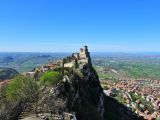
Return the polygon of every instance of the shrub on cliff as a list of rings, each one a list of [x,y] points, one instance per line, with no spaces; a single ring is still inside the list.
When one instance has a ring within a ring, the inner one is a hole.
[[[29,101],[35,99],[38,88],[38,87],[35,81],[32,79],[28,77],[22,76],[18,76],[16,77],[12,80],[10,82],[7,86],[6,90],[6,94],[7,100],[12,101],[21,101],[19,102],[25,101]]]
[[[40,84],[43,85],[43,84],[48,85],[54,85],[58,83],[62,78],[62,76],[60,72],[53,71],[49,71],[45,73],[44,73],[40,79]]]

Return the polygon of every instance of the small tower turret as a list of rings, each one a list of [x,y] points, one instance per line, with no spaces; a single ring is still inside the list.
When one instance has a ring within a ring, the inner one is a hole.
[[[84,51],[87,52],[88,52],[88,46],[84,46]]]

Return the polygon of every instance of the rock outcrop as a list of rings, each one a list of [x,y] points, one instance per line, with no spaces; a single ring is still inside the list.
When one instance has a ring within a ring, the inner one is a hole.
[[[71,57],[67,57],[64,61],[64,66],[65,66],[63,70],[68,71],[64,75],[63,81],[61,82],[55,87],[50,90],[50,95],[45,98],[43,104],[44,105],[48,105],[47,104],[47,103],[51,103],[48,106],[55,105],[54,108],[55,113],[53,114],[57,114],[63,118],[65,112],[66,113],[74,113],[74,116],[75,114],[77,120],[137,120],[141,119],[139,118],[126,107],[119,103],[115,100],[114,99],[107,96],[103,93],[103,90],[100,84],[99,78],[96,72],[92,66],[92,65],[89,53],[87,47],[85,46],[83,50],[81,47],[81,51],[79,55],[78,53],[72,55]],[[44,107],[41,107],[47,109],[47,107],[42,106]],[[71,64],[73,65],[68,65]]]

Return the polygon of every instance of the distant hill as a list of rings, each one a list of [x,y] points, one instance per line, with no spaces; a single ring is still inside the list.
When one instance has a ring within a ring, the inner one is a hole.
[[[3,67],[12,68],[16,69],[19,73],[27,72],[32,70],[36,67],[41,65],[44,64],[48,63],[49,61],[53,61],[58,60],[68,55],[67,53],[1,53],[0,51],[0,66]]]
[[[7,64],[13,62],[14,62],[14,58],[11,57],[11,56],[8,56],[4,57],[4,58],[2,62]]]
[[[6,68],[0,67],[0,80],[4,80],[13,78],[14,76],[18,74],[19,73],[15,70],[11,68]]]
[[[123,53],[91,53],[92,61],[92,62],[95,67],[96,71],[97,71],[100,78],[103,79],[128,78],[141,79],[145,78],[146,79],[156,79],[160,80],[160,53],[155,54],[151,53],[140,54],[140,53],[135,54]],[[31,71],[36,67],[40,66],[49,62],[58,60],[63,58],[69,55],[69,53],[18,53],[20,52],[14,53],[4,53],[0,52],[0,66],[2,67],[11,68],[15,69],[20,73]]]

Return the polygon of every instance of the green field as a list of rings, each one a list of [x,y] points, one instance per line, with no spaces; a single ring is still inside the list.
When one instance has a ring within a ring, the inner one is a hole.
[[[96,59],[96,57],[94,57],[93,62],[97,71],[98,71],[100,77],[105,79],[106,78],[110,79],[117,78],[126,78],[145,79],[156,79],[160,80],[160,56],[158,55],[149,55],[133,54],[129,55],[123,54],[121,55],[115,55],[103,57]]]

